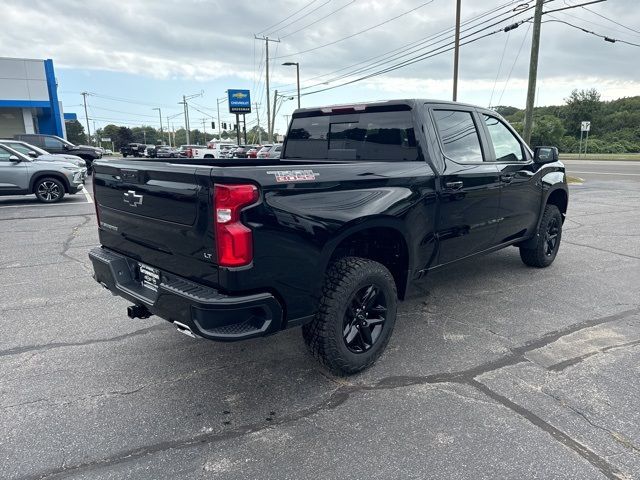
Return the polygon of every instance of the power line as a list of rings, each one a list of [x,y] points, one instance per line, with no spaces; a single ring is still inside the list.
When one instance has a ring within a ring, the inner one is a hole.
[[[393,21],[417,10],[431,3],[436,0],[429,0],[416,7],[386,20],[377,24],[362,30],[355,33],[331,42],[310,49],[304,50],[289,54],[283,55],[279,57],[274,57],[278,59],[284,58],[310,52],[315,51],[328,46],[333,45],[367,32]]]
[[[268,27],[259,32],[255,34],[258,35],[262,34],[267,31],[270,31],[272,28],[277,26],[296,15],[310,6],[318,0],[312,0],[312,1],[308,3],[304,6],[287,17],[279,22]]]
[[[596,22],[592,21],[568,12],[558,12],[558,14],[562,15],[571,19],[576,20],[581,22],[585,22],[592,25],[624,35],[629,35],[633,36],[640,37],[640,35],[634,35],[633,33],[629,33],[625,32],[620,29],[613,26],[602,24],[604,23]]]
[[[498,101],[498,105],[500,105],[515,66],[525,44],[532,24],[530,22],[524,35],[516,56],[510,70],[499,98]]]
[[[281,27],[276,30],[271,31],[270,30],[269,35],[273,35],[282,30],[298,22],[303,19],[312,14],[332,1],[333,0],[327,0],[327,1],[309,12],[295,20],[294,20],[286,25]]]
[[[558,19],[553,16],[550,17],[554,20],[547,20],[542,23],[547,23],[554,22],[561,23],[582,31],[585,33],[593,35],[603,39],[608,42],[613,43],[622,43],[627,44],[633,46],[640,47],[640,44],[627,41],[606,36],[586,29],[582,27],[578,26],[566,21]]]
[[[301,31],[306,29],[335,14],[356,2],[356,0],[352,0],[352,1],[342,6],[328,14],[296,30],[285,35],[280,37],[281,41],[282,40]]]
[[[128,115],[132,116],[136,116],[150,118],[154,118],[158,117],[156,115],[144,114],[129,112],[117,110],[101,107],[102,106],[91,105],[90,108],[91,110],[96,109],[115,113],[119,113]]]
[[[454,27],[449,27],[428,36],[401,46],[397,48],[349,66],[341,68],[329,73],[309,78],[311,80],[325,77],[323,81],[302,87],[301,90],[306,90],[358,74],[386,64],[392,61],[409,56],[424,49],[429,48],[450,38],[454,38],[452,34],[444,38],[438,39],[453,31]],[[500,10],[517,2],[518,1],[511,1],[462,22],[465,27],[461,32],[466,32],[473,28],[477,28],[483,24],[494,20],[506,14],[512,13],[516,9],[502,12],[479,24],[471,26],[469,25]],[[362,64],[366,65],[333,78],[326,79],[329,75],[343,71]],[[510,19],[526,11],[522,10],[511,16],[491,25],[494,25]],[[292,92],[295,90],[287,90],[282,93]],[[370,60],[381,59],[371,63]]]
[[[302,95],[307,95],[322,92],[350,84],[389,72],[418,62],[446,52],[452,50],[454,47],[446,48],[454,43],[450,42],[430,50],[379,71],[371,73],[362,77],[345,82],[341,84],[308,92]],[[464,36],[460,39],[467,39],[481,32],[517,16],[534,7],[530,6],[517,12],[509,17],[494,22]],[[491,35],[516,28],[529,19],[519,21],[512,25],[481,36],[461,44],[464,45],[471,43]],[[397,56],[395,60],[406,56],[415,53],[415,51],[408,54]],[[473,28],[477,28],[481,25],[477,25],[464,30],[467,31]],[[368,67],[362,70],[367,70],[372,67]],[[329,83],[336,80],[329,80]],[[495,17],[487,21],[492,21]],[[441,40],[435,43],[439,43],[443,40]],[[442,49],[446,50],[438,51]]]
[[[640,31],[627,26],[623,24],[605,16],[588,8],[584,6],[582,6],[583,9],[592,13],[619,26],[620,26],[630,31],[640,34]],[[567,4],[567,2],[564,3]]]
[[[507,32],[507,36],[505,42],[500,59],[495,80],[494,81],[489,103],[489,108],[491,107],[492,101],[497,83],[501,70],[504,58],[510,37],[510,36],[511,31]]]

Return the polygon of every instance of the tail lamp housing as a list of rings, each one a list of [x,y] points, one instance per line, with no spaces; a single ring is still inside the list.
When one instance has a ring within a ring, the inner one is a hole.
[[[217,260],[218,266],[229,267],[238,267],[250,264],[253,260],[253,244],[252,231],[241,222],[240,215],[243,208],[256,202],[259,197],[257,186],[250,184],[214,184],[214,219]]]

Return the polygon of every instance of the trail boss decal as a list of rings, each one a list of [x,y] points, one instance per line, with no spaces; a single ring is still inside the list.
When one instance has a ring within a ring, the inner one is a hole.
[[[282,171],[268,171],[265,173],[276,176],[275,177],[276,182],[285,182],[308,181],[314,181],[319,174],[314,172],[311,170],[284,170]]]

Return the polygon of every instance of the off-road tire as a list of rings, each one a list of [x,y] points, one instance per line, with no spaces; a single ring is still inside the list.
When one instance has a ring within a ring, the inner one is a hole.
[[[346,257],[336,261],[328,268],[317,314],[312,322],[303,326],[303,338],[311,354],[333,373],[340,376],[353,374],[368,368],[379,358],[389,341],[395,322],[397,306],[397,291],[393,276],[385,266],[372,260],[356,257]],[[369,285],[375,285],[384,299],[386,310],[384,323],[380,332],[368,350],[356,354],[348,348],[344,335],[347,310],[353,300],[355,294]]]
[[[562,216],[556,205],[547,205],[545,209],[532,246],[526,245],[530,248],[520,247],[520,255],[521,259],[526,265],[538,268],[545,268],[552,264],[556,257],[560,246],[562,231]],[[550,230],[555,233],[555,241],[552,248],[550,248]]]
[[[51,177],[47,177],[36,180],[38,181],[34,185],[34,189],[33,191],[39,201],[43,203],[55,203],[61,201],[65,194],[65,188],[63,183],[56,178]]]

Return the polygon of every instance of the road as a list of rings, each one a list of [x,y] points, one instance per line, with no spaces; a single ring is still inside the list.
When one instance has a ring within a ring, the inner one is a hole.
[[[112,296],[93,281],[86,252],[97,243],[95,216],[91,201],[81,193],[56,206],[42,206],[27,198],[0,198],[0,367],[0,477],[4,479],[305,479],[349,479],[640,478],[640,198],[635,177],[613,177],[601,173],[571,189],[569,213],[558,258],[548,270],[525,268],[514,247],[438,272],[420,282],[400,308],[398,322],[387,351],[368,372],[341,379],[325,373],[305,351],[298,330],[240,343],[222,344],[187,338],[161,319],[128,320],[125,310],[128,302]]]
[[[640,182],[640,162],[626,161],[608,161],[586,160],[564,160],[563,162],[566,166],[568,174],[574,176],[587,180],[605,181],[616,180],[624,180],[634,182]]]

